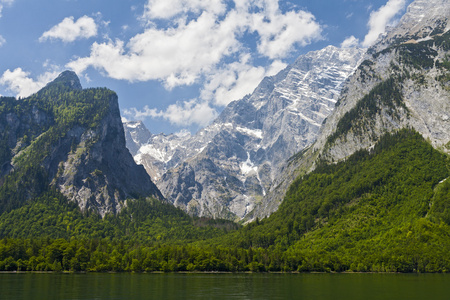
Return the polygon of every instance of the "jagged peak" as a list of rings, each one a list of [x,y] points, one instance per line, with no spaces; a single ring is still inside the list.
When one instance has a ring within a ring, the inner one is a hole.
[[[127,121],[123,122],[123,124],[131,128],[134,128],[140,126],[144,126],[145,128],[145,126],[141,120],[137,120],[139,121]]]
[[[354,59],[359,57],[367,50],[357,47],[341,48],[331,45],[329,45],[324,48],[319,50],[309,52],[304,55],[299,56],[295,62],[293,67],[303,64],[305,60],[310,60],[314,62],[314,64],[319,65],[324,64],[328,64],[330,60],[336,60],[349,62],[353,64]]]
[[[406,12],[397,25],[391,28],[384,34],[379,37],[377,41],[368,51],[369,54],[373,54],[382,50],[394,44],[401,43],[410,40],[418,40],[447,32],[450,28],[450,1],[446,0],[414,0],[408,7]]]
[[[151,133],[148,129],[143,122],[144,121],[139,120],[137,121],[129,121],[123,122],[123,125],[130,129],[130,130],[134,129],[135,130],[139,130],[147,132],[151,135]]]
[[[82,90],[82,87],[79,79],[76,73],[72,71],[67,70],[63,72],[56,78],[56,79],[46,85],[46,88],[57,85],[62,85],[65,87],[75,90]]]

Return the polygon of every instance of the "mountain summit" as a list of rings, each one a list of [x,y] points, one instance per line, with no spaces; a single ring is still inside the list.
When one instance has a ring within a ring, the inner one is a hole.
[[[71,71],[64,71],[55,79],[51,82],[46,85],[46,88],[50,88],[54,86],[61,86],[74,90],[82,90],[82,86],[78,77],[75,72]]]
[[[113,91],[103,88],[82,90],[79,79],[74,72],[65,71],[40,91],[30,97],[19,100],[2,97],[0,109],[0,162],[2,169],[0,180],[0,212],[16,208],[33,199],[50,189],[56,189],[72,201],[78,204],[82,210],[98,213],[102,216],[120,211],[125,205],[127,199],[150,196],[163,199],[162,195],[152,182],[142,166],[137,166],[125,145],[125,138],[119,110],[117,95]]]
[[[390,28],[387,33],[379,37],[378,42],[368,52],[372,54],[381,51],[391,45],[410,41],[423,40],[429,39],[433,36],[447,32],[450,28],[450,24],[448,20],[450,15],[450,2],[446,0],[416,0],[409,5],[405,14],[401,19],[397,26]]]
[[[443,152],[450,153],[450,30],[450,2],[438,0],[428,1],[417,0],[408,7],[408,12],[401,20],[397,27],[393,28],[370,49],[352,77],[345,83],[335,109],[327,119],[315,143],[306,151],[294,157],[279,178],[275,182],[274,187],[253,213],[251,217],[265,217],[276,209],[276,204],[281,202],[289,186],[295,178],[308,173],[321,163],[326,162],[330,163],[344,160],[359,150],[371,149],[384,134],[396,132],[404,128],[414,129],[436,148]]]

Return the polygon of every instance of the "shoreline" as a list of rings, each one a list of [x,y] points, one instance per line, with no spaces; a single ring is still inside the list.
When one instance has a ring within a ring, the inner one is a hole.
[[[188,272],[190,271],[170,272],[155,271],[153,272],[125,272],[127,271],[119,272],[108,272],[86,271],[81,272],[73,271],[64,271],[60,272],[54,271],[0,271],[0,274],[69,274],[67,275],[74,274],[237,274],[249,274],[247,275],[256,274],[295,274],[299,275],[306,274],[413,274],[417,275],[422,274],[449,274],[449,272],[354,272],[350,271],[338,272],[252,272],[248,271],[244,272],[236,272],[214,271],[196,271]]]

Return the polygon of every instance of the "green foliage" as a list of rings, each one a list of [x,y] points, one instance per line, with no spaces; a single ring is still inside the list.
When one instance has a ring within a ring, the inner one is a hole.
[[[404,104],[402,94],[397,82],[394,78],[390,78],[374,87],[369,93],[360,100],[354,108],[344,114],[344,115],[339,121],[336,129],[334,133],[328,137],[327,144],[330,145],[340,137],[345,136],[349,131],[360,132],[365,126],[370,124],[381,111],[382,107],[388,109],[387,113],[394,117],[398,117],[397,107],[407,108]]]
[[[226,221],[192,219],[179,210],[155,200],[140,200],[130,203],[117,217],[107,216],[102,220],[97,215],[82,215],[76,205],[68,203],[58,192],[49,191],[42,197],[12,212],[2,214],[0,220],[0,270],[107,271],[145,272],[200,271],[249,271],[253,272],[300,271],[340,272],[345,271],[370,272],[446,272],[450,270],[450,242],[449,209],[450,205],[448,157],[432,148],[418,133],[405,129],[393,134],[384,135],[371,151],[359,151],[343,162],[329,165],[322,163],[310,174],[297,179],[290,188],[279,210],[267,219],[256,221],[236,231],[232,224]]]
[[[140,242],[147,244],[177,242],[186,242],[214,237],[236,229],[237,225],[225,220],[221,226],[215,226],[203,225],[211,221],[206,220],[202,221],[194,220],[180,210],[170,205],[154,199],[140,199],[127,202],[127,206],[118,215],[107,215],[103,220],[95,213],[82,214],[77,204],[69,202],[63,195],[54,190],[50,190],[17,209],[11,211],[0,216],[0,237],[19,238],[32,238],[41,237],[70,239],[74,238],[122,240]]]
[[[111,109],[110,105],[112,98],[117,97],[114,92],[105,88],[80,90],[72,88],[62,81],[52,83],[37,93],[25,99],[19,99],[0,97],[0,128],[5,129],[0,132],[0,164],[4,178],[0,178],[0,212],[9,211],[19,207],[31,199],[38,197],[47,190],[50,183],[47,175],[43,167],[51,154],[55,146],[62,142],[72,128],[95,129]],[[14,165],[12,174],[5,172],[10,164]],[[17,155],[13,157],[11,149],[20,145],[15,151]],[[76,148],[76,141],[72,140],[72,149]]]
[[[426,44],[420,43],[410,43],[404,44],[396,47],[400,57],[399,64],[410,66],[416,69],[425,69],[425,70],[433,68],[434,64],[434,59],[437,55],[437,51],[430,47]]]
[[[450,180],[446,179],[446,180],[440,183],[436,188],[434,196],[431,202],[430,218],[436,222],[442,221],[449,225],[450,225]]]
[[[284,270],[315,271],[369,271],[410,272],[441,272],[449,270],[450,263],[445,252],[450,250],[449,217],[450,198],[448,193],[449,187],[447,181],[441,182],[450,175],[447,156],[436,151],[416,132],[404,129],[393,135],[389,134],[383,136],[371,151],[359,151],[346,160],[337,164],[320,164],[314,172],[294,181],[278,211],[269,218],[252,223],[235,233],[216,239],[214,243],[239,248],[264,248],[270,253],[274,251],[281,251]]]

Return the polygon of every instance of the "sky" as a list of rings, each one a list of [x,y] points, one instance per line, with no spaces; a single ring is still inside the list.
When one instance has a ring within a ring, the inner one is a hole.
[[[211,0],[0,0],[0,96],[26,97],[37,91],[64,70],[73,70],[79,75],[83,87],[107,87],[118,93],[122,119],[127,120],[142,120],[152,133],[172,133],[187,130],[193,133],[207,125],[231,102],[251,93],[265,76],[274,75],[303,54],[332,45],[339,47],[367,47],[373,44],[379,35],[399,20],[411,0]]]

